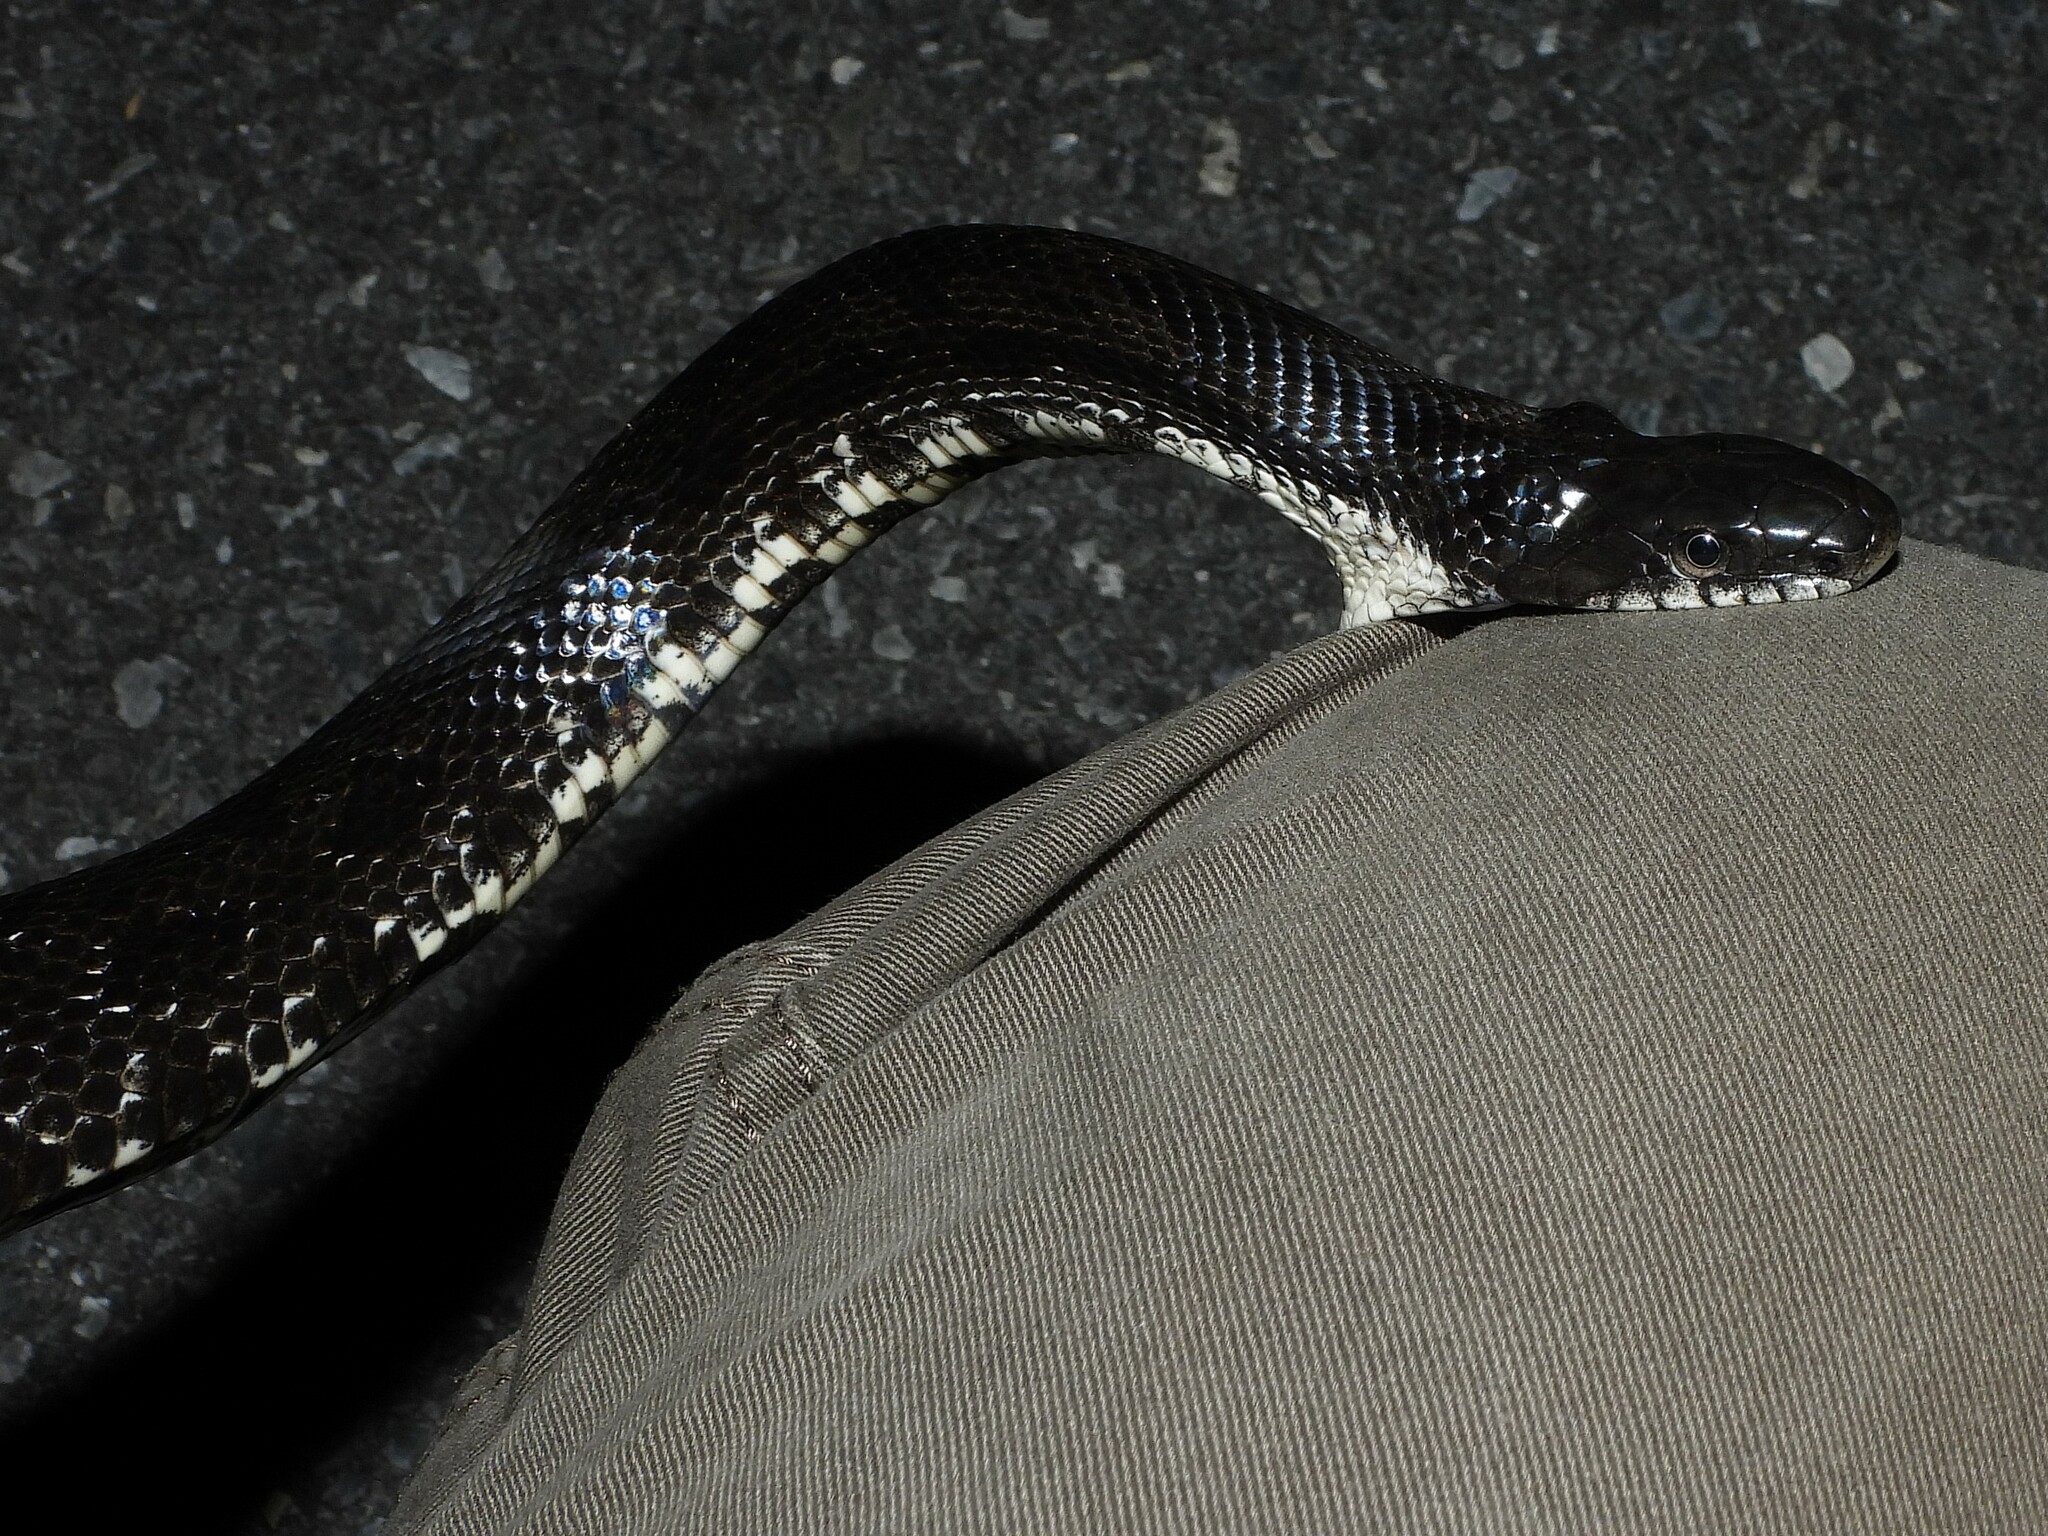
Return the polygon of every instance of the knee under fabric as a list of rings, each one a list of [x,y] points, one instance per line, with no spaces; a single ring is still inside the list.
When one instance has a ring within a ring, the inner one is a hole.
[[[392,1521],[393,1531],[1626,1529],[1639,1532],[2032,1529],[2048,1526],[2048,940],[2048,578],[1915,543],[1871,590],[1822,604],[1671,614],[1502,618],[1445,638],[1414,624],[1379,625],[1317,641],[961,825],[786,934],[710,971],[612,1082],[563,1188],[523,1328],[475,1369]]]

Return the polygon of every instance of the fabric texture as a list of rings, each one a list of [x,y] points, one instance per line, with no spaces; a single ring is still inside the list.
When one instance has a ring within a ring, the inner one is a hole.
[[[613,1081],[564,1185],[523,1330],[479,1363],[390,1525],[394,1531],[2042,1531],[2048,1517],[2048,924],[2044,926],[2047,578],[1910,542],[1893,574],[1848,598],[1744,611],[1505,618],[1449,634],[1396,623],[1319,640],[958,827],[785,935],[709,972]]]

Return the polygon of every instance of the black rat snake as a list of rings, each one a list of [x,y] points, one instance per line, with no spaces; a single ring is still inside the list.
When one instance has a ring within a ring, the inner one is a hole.
[[[0,1232],[95,1195],[197,1149],[479,937],[589,825],[791,606],[872,537],[976,475],[1024,456],[1164,452],[1247,488],[1320,539],[1343,579],[1345,623],[1507,603],[1614,609],[1733,604],[1825,595],[1868,580],[1896,548],[1898,513],[1880,490],[1821,457],[1765,438],[1638,436],[1596,405],[1539,410],[1433,379],[1296,310],[1178,260],[1103,238],[1053,230],[974,226],[924,230],[866,248],[792,287],[720,340],[630,422],[475,588],[361,696],[270,771],[208,814],[136,852],[0,900]]]

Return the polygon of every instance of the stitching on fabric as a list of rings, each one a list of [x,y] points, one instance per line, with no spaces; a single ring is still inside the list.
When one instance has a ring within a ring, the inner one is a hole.
[[[1203,738],[1220,732],[1236,738],[1222,763],[1210,763],[1195,779],[1168,792],[1133,824],[1103,839],[1096,853],[990,944],[974,965],[986,962],[1055,915],[1157,818],[1170,816],[1231,764],[1298,730],[1332,704],[1317,693],[1333,693],[1339,702],[1413,663],[1420,652],[1380,659],[1333,650],[1331,659],[1315,660],[1284,685],[1284,695],[1258,706],[1266,721],[1248,735],[1217,703],[1233,693],[1257,701],[1258,690],[1239,685],[1194,707],[1197,729],[1188,736],[1185,711],[1142,728],[1116,747],[1025,792],[1038,796],[1029,809],[926,877],[917,890],[830,946],[790,935],[747,947],[711,969],[685,997],[686,1013],[671,1016],[664,1029],[694,1020],[703,1031],[694,1110],[682,1118],[698,1127],[687,1132],[669,1171],[668,1187],[701,1190],[704,1181],[797,1110],[831,1077],[925,999],[903,998],[886,1019],[868,1019],[854,1040],[836,1048],[804,1024],[806,995],[796,989],[840,968],[854,955],[878,942],[896,944],[964,881],[985,880],[992,858],[1045,835],[1047,823],[1065,821],[1060,804],[1096,795],[1105,779],[1128,773],[1153,739],[1179,741],[1182,754],[1203,748]],[[789,1062],[758,1088],[742,1082],[745,1065]],[[717,1151],[720,1123],[738,1131],[742,1146]]]
[[[740,1130],[749,1145],[759,1141],[765,1133],[765,1129],[756,1123],[746,1109],[738,1085],[726,1068],[722,1048],[713,1058],[708,1073],[729,1117]]]
[[[815,1091],[829,1074],[829,1066],[820,1043],[799,1025],[788,1003],[789,991],[785,988],[770,1005],[770,1009],[782,1026],[779,1042],[795,1058],[799,1072],[808,1094]]]
[[[821,1043],[799,1024],[790,1002],[790,989],[802,975],[785,984],[766,1004],[739,1017],[731,1036],[714,1051],[706,1073],[730,1117],[751,1144],[761,1139],[769,1129],[807,1101],[831,1075],[829,1058]],[[759,1096],[745,1092],[736,1074],[736,1061],[759,1056],[762,1043],[785,1053],[794,1062],[798,1092],[795,1101],[764,1117],[750,1108],[750,1100]],[[735,1053],[734,1046],[751,1041],[747,1048]]]
[[[705,967],[675,1000],[649,1037],[711,1016],[736,1031],[776,1001],[784,987],[817,975],[840,959],[838,952],[806,940],[785,938],[743,945]],[[764,999],[760,994],[766,989],[771,994]]]

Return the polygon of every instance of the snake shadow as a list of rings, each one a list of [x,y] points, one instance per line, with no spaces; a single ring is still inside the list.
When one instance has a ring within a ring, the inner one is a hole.
[[[304,1529],[274,1490],[332,1503],[332,1484],[377,1455],[362,1448],[373,1435],[412,1441],[393,1464],[418,1451],[423,1405],[443,1401],[453,1377],[492,1340],[477,1321],[522,1291],[561,1175],[607,1077],[702,967],[739,944],[777,933],[913,847],[1040,776],[1044,765],[945,739],[904,735],[773,760],[741,790],[704,799],[663,836],[633,843],[628,875],[562,933],[515,964],[513,998],[407,1092],[375,1138],[305,1193],[270,1237],[172,1318],[0,1438],[0,1465],[59,1490],[93,1529]],[[759,862],[758,834],[823,783],[861,783],[866,814],[797,853],[741,902],[695,902],[679,924],[677,869],[744,869]],[[633,954],[634,965],[606,967],[602,1007],[591,1006],[591,954]],[[488,943],[468,965],[490,965]]]

